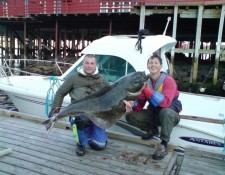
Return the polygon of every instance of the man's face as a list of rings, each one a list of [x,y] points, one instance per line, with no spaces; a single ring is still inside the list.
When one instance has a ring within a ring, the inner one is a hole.
[[[91,75],[95,72],[97,64],[96,61],[97,60],[93,57],[88,57],[84,59],[83,64],[83,68],[84,72],[88,75]]]
[[[154,74],[159,73],[161,72],[162,66],[160,63],[160,62],[157,58],[153,58],[151,59],[150,59],[147,65],[148,69],[149,69],[150,73]]]

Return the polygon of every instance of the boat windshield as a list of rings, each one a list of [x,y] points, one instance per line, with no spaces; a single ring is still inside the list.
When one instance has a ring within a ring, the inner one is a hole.
[[[114,82],[123,76],[132,72],[135,72],[135,70],[133,66],[125,60],[121,58],[116,56],[106,55],[95,55],[96,58],[98,63],[99,73],[105,77],[109,82]],[[70,75],[75,72],[76,72],[78,67],[82,66],[82,62],[81,62],[63,79],[65,79]]]

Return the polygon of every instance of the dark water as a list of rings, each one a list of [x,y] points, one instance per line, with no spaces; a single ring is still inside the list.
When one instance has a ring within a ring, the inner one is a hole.
[[[7,95],[4,94],[4,92],[0,91],[0,109],[3,109],[13,111],[18,111],[18,110],[12,102]]]

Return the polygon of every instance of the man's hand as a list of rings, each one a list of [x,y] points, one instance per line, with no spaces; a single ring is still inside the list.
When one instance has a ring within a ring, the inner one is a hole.
[[[48,118],[51,118],[55,115],[53,114],[59,113],[60,109],[59,107],[55,107],[57,108],[52,108],[48,115]]]

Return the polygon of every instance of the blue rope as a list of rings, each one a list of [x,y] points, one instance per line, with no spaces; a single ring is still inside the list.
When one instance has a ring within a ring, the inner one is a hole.
[[[45,102],[45,112],[48,117],[49,109],[49,107],[52,107],[54,99],[55,94],[54,89],[57,85],[57,88],[61,87],[60,86],[60,84],[58,80],[57,76],[49,76],[50,82],[50,87],[48,91],[47,90],[47,94]]]

